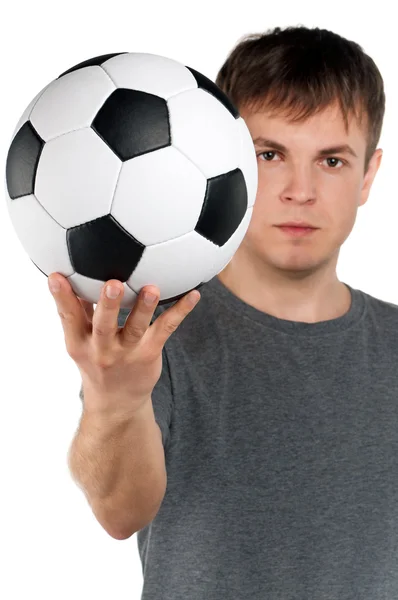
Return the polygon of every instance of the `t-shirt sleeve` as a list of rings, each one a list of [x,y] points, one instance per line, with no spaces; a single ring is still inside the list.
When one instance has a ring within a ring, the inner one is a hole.
[[[162,371],[160,377],[153,390],[152,395],[152,402],[155,419],[160,428],[162,435],[162,441],[164,449],[169,440],[171,420],[172,416],[173,402],[172,385],[166,348],[164,347],[162,353]],[[130,313],[130,309],[120,309],[118,317],[118,323],[119,327],[123,327],[126,319]],[[84,402],[83,384],[81,384],[79,395],[82,402]],[[163,311],[160,307],[155,310],[154,319]]]
[[[173,404],[172,388],[169,367],[165,348],[163,348],[162,355],[163,360],[161,376],[160,377],[152,392],[152,401],[155,419],[161,429],[163,446],[165,448],[169,441],[170,435],[170,429],[172,416]]]
[[[169,441],[170,437],[170,430],[173,408],[173,392],[171,375],[166,346],[167,346],[167,341],[162,351],[162,371],[160,377],[153,390],[152,395],[152,401],[155,419],[161,429],[163,446],[165,448]],[[159,305],[155,309],[151,324],[164,312],[169,308],[169,304]]]

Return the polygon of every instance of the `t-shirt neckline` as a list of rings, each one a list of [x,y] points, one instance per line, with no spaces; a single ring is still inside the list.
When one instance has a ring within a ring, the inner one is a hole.
[[[236,295],[216,276],[206,284],[213,297],[219,298],[222,303],[239,314],[277,331],[290,334],[310,336],[322,334],[331,334],[343,331],[357,322],[364,314],[366,306],[364,294],[361,290],[356,289],[343,282],[349,290],[351,294],[351,304],[349,309],[345,314],[333,319],[312,323],[308,323],[297,321],[293,321],[279,318],[259,310],[251,305],[248,304]]]

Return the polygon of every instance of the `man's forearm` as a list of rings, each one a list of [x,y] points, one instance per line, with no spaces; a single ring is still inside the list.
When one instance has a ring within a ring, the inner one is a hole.
[[[124,417],[83,411],[79,429],[71,445],[68,461],[70,470],[76,482],[83,490],[98,521],[114,537],[127,537],[144,526],[154,518],[159,508],[165,492],[167,481],[163,446],[153,412],[151,398],[134,416]]]

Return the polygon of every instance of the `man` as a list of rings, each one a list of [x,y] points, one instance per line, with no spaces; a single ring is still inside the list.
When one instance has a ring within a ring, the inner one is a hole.
[[[375,64],[358,45],[326,30],[296,27],[244,38],[232,51],[215,80],[237,106],[251,131],[258,159],[259,186],[252,220],[243,242],[227,267],[201,289],[201,301],[164,344],[162,374],[152,393],[154,416],[161,431],[168,485],[156,517],[136,533],[144,577],[142,600],[229,600],[244,599],[369,600],[398,598],[398,373],[398,308],[337,280],[336,267],[340,248],[353,228],[358,208],[366,203],[383,154],[377,147],[383,122],[385,101],[382,78]],[[300,231],[280,225],[288,222],[309,224],[311,231]],[[119,311],[119,325],[123,325],[128,309]],[[157,307],[155,324],[168,307]]]
[[[236,46],[215,80],[236,104],[251,131],[258,158],[259,185],[253,216],[244,240],[227,268],[201,289],[201,301],[165,345],[165,368],[152,396],[155,414],[164,434],[168,483],[163,503],[153,523],[137,533],[139,552],[145,568],[143,598],[206,600],[221,599],[376,599],[398,597],[398,392],[398,376],[394,365],[398,357],[398,307],[374,298],[339,281],[335,272],[339,250],[353,228],[358,207],[366,202],[383,153],[377,148],[384,112],[383,82],[375,65],[357,45],[327,31],[293,28],[250,37]],[[301,238],[278,226],[288,221],[309,223],[315,230]],[[348,109],[348,130],[338,100],[346,107],[364,111],[360,124]],[[305,116],[295,123],[288,118]]]

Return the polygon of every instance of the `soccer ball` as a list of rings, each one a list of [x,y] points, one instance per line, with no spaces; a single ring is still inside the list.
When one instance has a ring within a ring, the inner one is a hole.
[[[75,293],[81,298],[96,304],[105,281],[115,278],[124,284],[124,292],[121,307],[131,309],[142,287],[152,283],[160,288],[160,305],[176,300],[192,289],[200,287],[225,268],[240,245],[249,225],[257,192],[257,164],[253,142],[246,124],[226,95],[209,79],[193,69],[166,57],[141,53],[119,53],[96,57],[70,68],[40,91],[25,110],[13,134],[6,162],[6,197],[9,214],[18,238],[34,264],[45,276],[56,271],[68,278]]]

